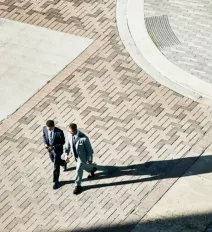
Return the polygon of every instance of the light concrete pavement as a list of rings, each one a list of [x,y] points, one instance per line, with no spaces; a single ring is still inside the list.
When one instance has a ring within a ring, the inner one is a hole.
[[[51,30],[36,26],[31,25],[6,19],[0,19],[0,84],[0,103],[1,107],[0,112],[0,121],[3,120],[15,111],[36,93],[49,81],[54,77],[62,70],[91,44],[93,40],[77,36]]]

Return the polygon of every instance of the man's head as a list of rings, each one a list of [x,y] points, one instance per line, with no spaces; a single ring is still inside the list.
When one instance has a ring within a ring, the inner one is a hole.
[[[68,131],[73,135],[75,135],[77,132],[77,125],[75,123],[71,123],[68,128]]]
[[[53,120],[49,120],[46,122],[46,126],[49,131],[55,130],[53,129],[55,128],[54,121]]]

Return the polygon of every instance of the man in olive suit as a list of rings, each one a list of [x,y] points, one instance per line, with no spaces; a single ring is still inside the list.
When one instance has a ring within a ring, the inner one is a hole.
[[[83,175],[83,170],[85,170],[90,173],[87,178],[92,178],[97,170],[97,166],[93,163],[93,150],[90,142],[88,137],[83,133],[77,129],[77,125],[73,123],[72,122],[69,126],[66,141],[65,147],[66,157],[66,162],[69,162],[70,156],[70,152],[73,154],[77,163],[76,166],[76,173],[74,194],[78,194],[82,191],[81,183]]]

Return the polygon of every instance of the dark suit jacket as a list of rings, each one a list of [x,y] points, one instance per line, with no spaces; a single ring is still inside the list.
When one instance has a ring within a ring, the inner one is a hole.
[[[55,127],[54,132],[54,139],[52,147],[53,145],[55,148],[54,152],[55,150],[56,155],[62,155],[63,153],[63,146],[65,143],[65,139],[63,131],[60,129]],[[45,126],[43,129],[43,140],[44,144],[50,145],[49,143],[48,130]]]

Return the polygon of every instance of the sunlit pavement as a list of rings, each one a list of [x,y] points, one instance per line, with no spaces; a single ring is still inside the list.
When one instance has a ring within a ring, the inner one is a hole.
[[[207,149],[211,142],[211,107],[198,104],[157,83],[136,65],[125,49],[117,31],[115,17],[116,3],[112,0],[71,1],[59,0],[42,2],[34,1],[1,1],[0,6],[1,17],[42,27],[93,40],[93,43],[17,111],[0,125],[0,160],[0,231],[6,232],[41,231],[89,231],[93,228],[98,231],[110,229],[116,231],[141,231],[141,224],[148,226],[147,221],[157,219],[160,199],[163,203],[162,218],[166,209],[171,211],[169,199],[173,188],[179,184],[177,180],[193,165],[198,157]],[[72,195],[75,162],[70,163],[70,170],[61,174],[61,187],[56,191],[52,191],[52,167],[47,153],[43,148],[41,131],[46,120],[51,118],[57,122],[57,126],[65,130],[68,123],[77,122],[80,129],[90,137],[94,150],[95,162],[114,172],[99,172],[94,180],[89,181],[85,178],[83,183],[84,191],[78,196]],[[206,214],[206,219],[200,227],[196,226],[193,230],[205,228],[210,221],[210,213],[198,207],[205,198],[195,198],[197,215]],[[179,194],[173,195],[173,200],[184,203],[184,189],[178,188]],[[195,176],[211,172],[201,170],[196,174],[191,174],[194,182]],[[182,185],[188,179],[186,176],[180,179]],[[168,223],[167,231],[171,231],[172,223]],[[189,217],[189,213],[184,212],[183,217]],[[177,221],[169,215],[171,222]],[[191,225],[187,222],[187,231]],[[206,162],[211,162],[209,157]]]

